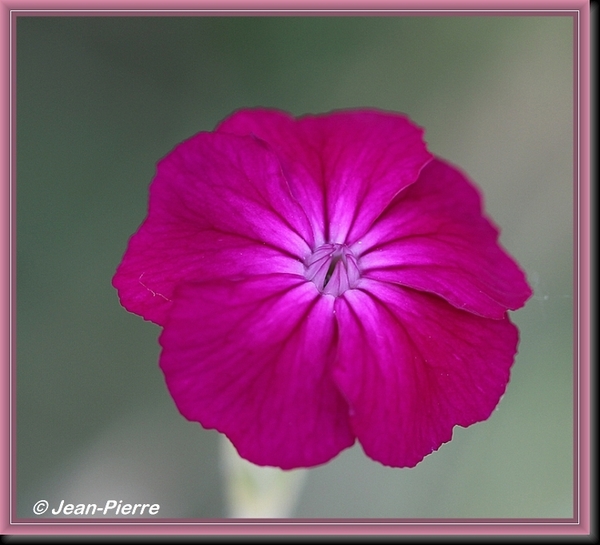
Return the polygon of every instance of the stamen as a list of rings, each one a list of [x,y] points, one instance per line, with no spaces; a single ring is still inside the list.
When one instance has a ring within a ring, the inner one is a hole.
[[[314,283],[321,292],[336,296],[340,295],[348,289],[355,287],[360,277],[360,272],[357,260],[353,253],[344,244],[327,243],[318,248],[306,261],[306,278]]]

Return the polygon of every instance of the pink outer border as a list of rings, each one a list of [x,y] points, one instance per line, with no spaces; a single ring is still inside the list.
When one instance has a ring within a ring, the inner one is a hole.
[[[0,0],[0,23],[1,27],[0,68],[9,83],[1,87],[0,127],[2,179],[0,199],[5,220],[1,225],[0,247],[9,265],[2,269],[3,288],[0,293],[2,329],[2,353],[7,356],[0,378],[4,403],[0,404],[0,431],[7,448],[0,450],[3,470],[0,474],[0,532],[9,535],[121,534],[182,535],[186,534],[255,535],[277,534],[366,535],[591,535],[590,449],[590,108],[590,5],[584,0],[543,1],[539,0],[450,1],[446,0],[326,0],[298,0],[283,2],[263,0],[201,0],[147,1],[95,0],[83,3],[47,0]],[[574,372],[575,376],[574,519],[523,519],[399,520],[377,519],[355,520],[301,520],[253,521],[207,520],[197,521],[165,520],[142,522],[107,520],[100,525],[97,520],[42,522],[37,519],[15,519],[12,512],[13,500],[14,399],[12,395],[14,376],[12,371],[15,331],[12,326],[14,317],[13,296],[15,264],[14,195],[15,172],[14,119],[14,24],[16,16],[40,15],[45,16],[170,15],[189,16],[202,14],[219,15],[357,15],[368,12],[379,15],[440,15],[557,15],[573,17],[575,34],[574,91],[574,176],[575,318]]]

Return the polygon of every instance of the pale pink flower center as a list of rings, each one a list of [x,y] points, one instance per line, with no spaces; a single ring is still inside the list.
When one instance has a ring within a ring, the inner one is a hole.
[[[357,258],[348,247],[343,244],[333,243],[326,243],[319,247],[305,262],[306,269],[305,276],[308,280],[312,281],[322,293],[337,296],[356,286],[360,277],[360,271]]]

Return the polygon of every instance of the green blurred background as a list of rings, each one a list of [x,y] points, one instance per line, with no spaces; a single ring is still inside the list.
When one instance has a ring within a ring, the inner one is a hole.
[[[454,439],[413,469],[389,469],[367,458],[358,444],[329,463],[311,470],[294,516],[355,518],[464,517],[571,517],[573,500],[573,129],[573,23],[568,17],[123,17],[19,17],[17,23],[17,516],[28,518],[37,499],[83,503],[113,499],[161,504],[160,516],[212,518],[227,516],[219,462],[219,434],[182,419],[169,396],[157,364],[159,328],[122,309],[110,281],[128,240],[146,215],[147,191],[157,161],[182,140],[201,130],[209,130],[235,109],[252,106],[277,107],[299,115],[349,107],[369,106],[404,112],[425,129],[430,150],[464,168],[484,191],[487,210],[502,230],[502,242],[524,267],[536,293],[525,308],[512,315],[521,331],[520,350],[506,395],[489,421],[455,431]]]

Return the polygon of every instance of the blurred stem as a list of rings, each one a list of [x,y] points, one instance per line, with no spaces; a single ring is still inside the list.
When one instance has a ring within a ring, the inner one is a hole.
[[[255,465],[240,457],[235,448],[226,437],[222,434],[221,445],[222,472],[225,480],[225,490],[228,509],[228,516],[234,518],[285,518],[291,515],[298,499],[308,471],[303,469],[287,470],[271,467],[263,467]]]

